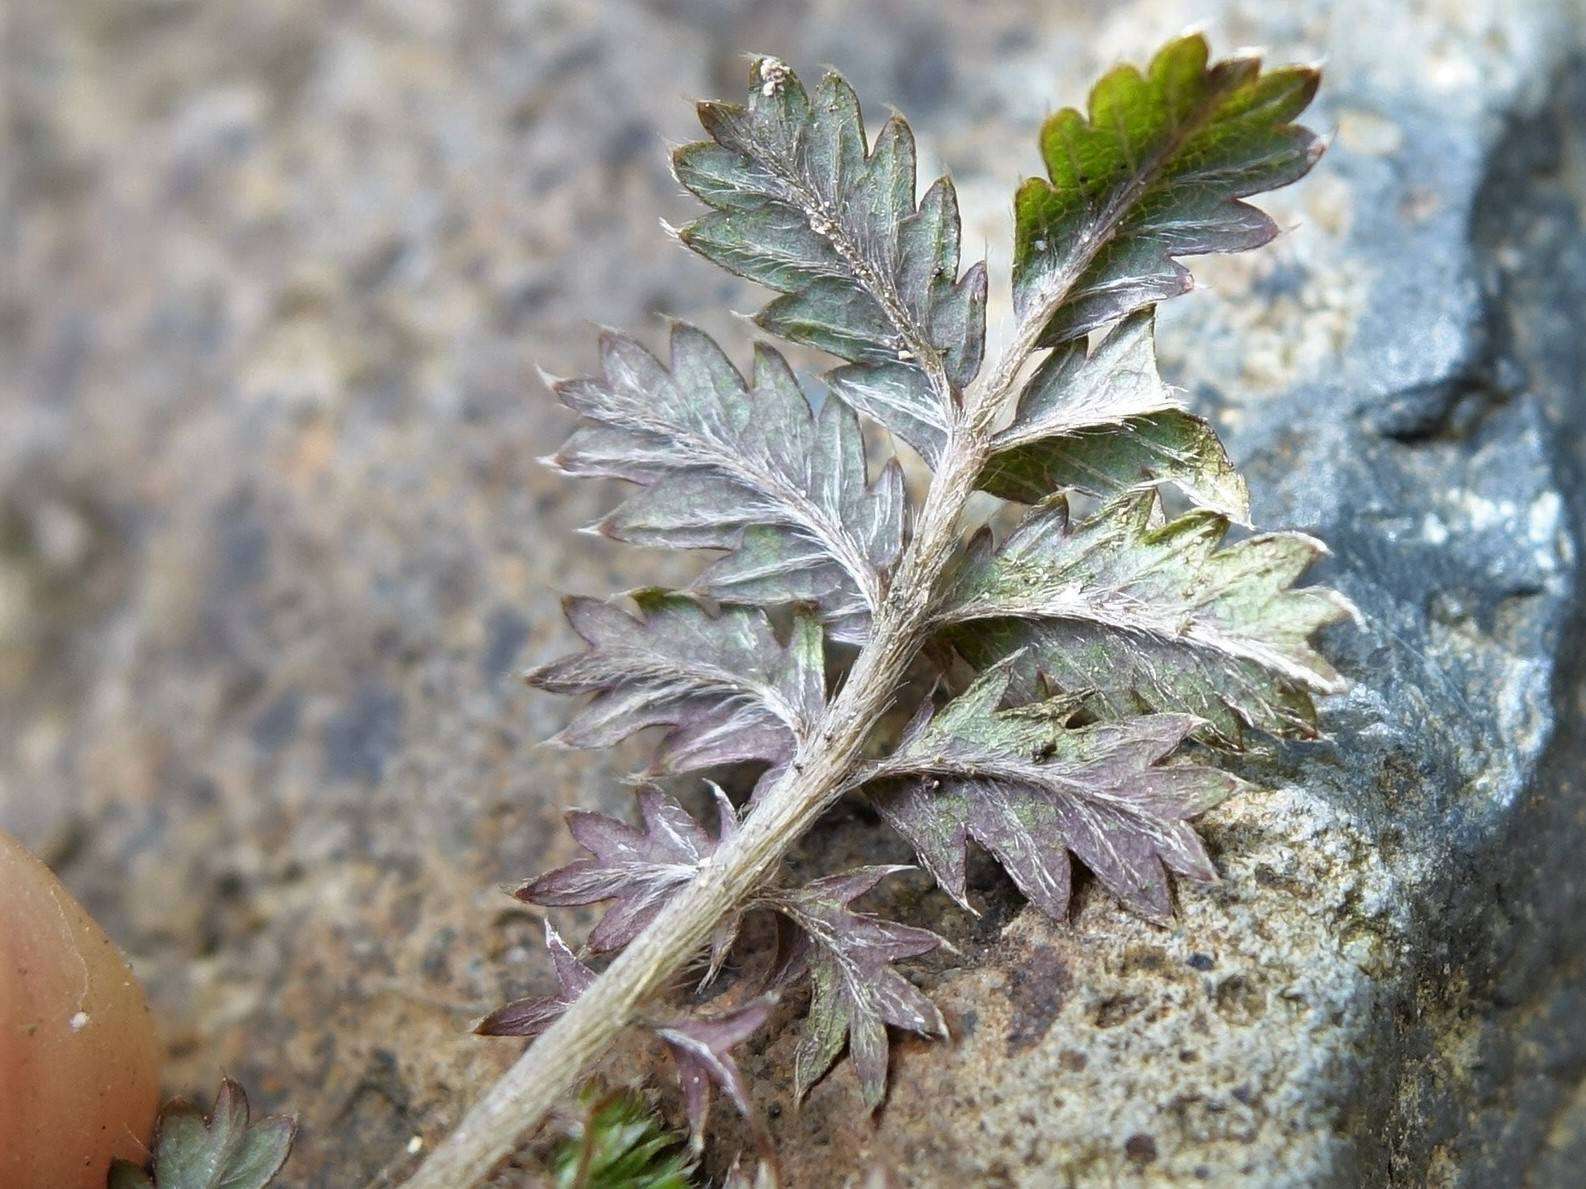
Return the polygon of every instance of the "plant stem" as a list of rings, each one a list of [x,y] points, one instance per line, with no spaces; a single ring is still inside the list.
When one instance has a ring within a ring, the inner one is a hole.
[[[959,517],[986,459],[989,433],[978,410],[1000,407],[997,391],[1011,385],[1017,366],[996,371],[1000,382],[961,416],[928,491],[913,538],[901,561],[889,592],[875,612],[871,632],[843,686],[783,776],[755,808],[739,831],[550,1028],[540,1035],[409,1180],[410,1189],[459,1189],[479,1183],[576,1085],[586,1069],[633,1019],[637,1009],[707,943],[720,917],[746,901],[772,875],[793,843],[845,792],[868,734],[893,700],[907,669],[927,638],[933,601],[940,577],[957,550]]]

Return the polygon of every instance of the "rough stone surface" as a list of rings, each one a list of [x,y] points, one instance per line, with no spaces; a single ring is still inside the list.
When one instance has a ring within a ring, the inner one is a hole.
[[[692,135],[686,96],[737,93],[746,49],[844,68],[874,112],[894,102],[960,184],[968,235],[1005,279],[1011,184],[1034,167],[1033,128],[1101,68],[1200,20],[1220,47],[1260,43],[1277,59],[1327,59],[1319,118],[1335,142],[1316,175],[1266,204],[1296,230],[1261,253],[1204,265],[1201,291],[1163,310],[1162,356],[1250,467],[1260,523],[1314,530],[1336,551],[1324,575],[1358,600],[1367,623],[1330,639],[1355,689],[1327,709],[1334,739],[1251,762],[1266,787],[1208,820],[1224,883],[1180,890],[1180,920],[1159,930],[1086,893],[1068,929],[1026,912],[988,863],[976,868],[977,920],[903,880],[892,910],[948,933],[962,952],[916,968],[953,1027],[951,1044],[898,1040],[889,1104],[870,1123],[842,1067],[795,1112],[786,1085],[794,1030],[777,1031],[745,1061],[797,1187],[843,1184],[879,1162],[906,1184],[1576,1184],[1586,1152],[1586,699],[1582,653],[1586,371],[1586,83],[1578,6],[1536,2],[989,4],[418,2],[61,0],[7,9],[0,293],[0,824],[41,849],[133,958],[165,1027],[171,1088],[197,1092],[226,1069],[305,1123],[290,1180],[334,1186],[401,1174],[411,1136],[434,1142],[516,1050],[462,1034],[470,1015],[549,981],[531,918],[497,887],[571,856],[558,813],[572,803],[622,813],[638,749],[587,757],[533,749],[565,713],[510,675],[569,646],[554,596],[681,579],[689,563],[572,535],[606,500],[534,466],[565,430],[532,366],[568,374],[592,364],[592,321],[655,330],[655,312],[695,319],[747,357],[746,289],[676,250],[654,223],[687,217],[660,146]],[[873,821],[843,810],[809,856],[905,857]],[[718,1170],[742,1136],[725,1120],[710,1159]]]

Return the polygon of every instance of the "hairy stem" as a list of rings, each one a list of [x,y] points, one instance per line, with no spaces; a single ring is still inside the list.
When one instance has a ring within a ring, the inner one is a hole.
[[[773,874],[786,852],[847,788],[867,735],[890,704],[929,631],[933,597],[943,571],[956,551],[958,519],[985,462],[989,435],[983,410],[999,408],[1007,380],[965,410],[963,422],[955,429],[923,505],[914,538],[901,561],[891,589],[874,616],[872,632],[843,685],[782,779],[766,793],[739,831],[551,1027],[530,1046],[407,1183],[416,1189],[457,1189],[477,1183],[576,1086],[584,1071],[634,1018],[640,1004],[669,981],[707,942],[721,917],[746,900]]]

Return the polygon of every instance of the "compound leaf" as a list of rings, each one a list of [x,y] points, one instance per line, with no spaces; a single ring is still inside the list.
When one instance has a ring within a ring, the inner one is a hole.
[[[1031,902],[1056,920],[1066,917],[1070,890],[1070,852],[1079,857],[1107,889],[1132,909],[1157,920],[1170,915],[1171,903],[1164,867],[1196,880],[1215,880],[1215,870],[1188,821],[1238,789],[1240,781],[1218,769],[1188,764],[1162,764],[1196,725],[1194,717],[1174,714],[1143,715],[1120,722],[1071,727],[1075,698],[1000,709],[1011,680],[1007,662],[985,674],[964,694],[933,715],[928,701],[895,752],[877,767],[882,784],[872,797],[881,816],[907,837],[938,884],[965,907],[965,851],[971,837],[992,852]]]
[[[1120,497],[1077,525],[1069,525],[1067,501],[1059,494],[1032,509],[998,549],[982,534],[964,562],[946,598],[941,619],[953,626],[949,637],[965,657],[982,669],[1009,657],[1013,694],[1023,700],[1038,700],[1053,690],[1089,692],[1088,709],[1118,719],[1153,711],[1183,712],[1205,720],[1211,738],[1236,745],[1247,728],[1308,737],[1315,734],[1313,695],[1341,692],[1344,681],[1310,642],[1316,630],[1354,614],[1348,601],[1330,589],[1292,585],[1324,549],[1318,541],[1299,533],[1262,534],[1223,546],[1228,520],[1210,511],[1195,511],[1163,524],[1155,492]]]
[[[793,1074],[801,1098],[848,1047],[866,1106],[884,1097],[891,1026],[945,1036],[942,1014],[892,964],[945,944],[935,934],[850,907],[895,867],[861,867],[786,891],[763,883],[827,798],[863,784],[945,891],[964,903],[966,847],[986,846],[1037,907],[1064,917],[1076,857],[1129,908],[1157,919],[1171,913],[1169,873],[1207,881],[1216,875],[1190,821],[1240,786],[1235,777],[1173,756],[1186,739],[1239,747],[1247,731],[1314,735],[1317,697],[1344,687],[1311,638],[1354,609],[1333,590],[1295,585],[1323,546],[1293,532],[1225,540],[1231,524],[1248,520],[1248,492],[1210,426],[1183,408],[1156,368],[1152,307],[1192,285],[1181,257],[1256,247],[1277,233],[1272,219],[1241,200],[1299,179],[1319,156],[1319,141],[1293,121],[1313,98],[1315,70],[1263,70],[1253,57],[1211,63],[1203,38],[1172,41],[1144,72],[1120,66],[1096,84],[1086,113],[1065,109],[1044,124],[1040,143],[1049,178],[1026,180],[1015,197],[1014,306],[1018,318],[1005,353],[983,379],[986,268],[960,269],[960,222],[953,184],[941,178],[917,198],[914,137],[897,117],[868,140],[854,92],[834,73],[808,91],[779,59],[757,58],[746,103],[698,106],[709,139],[674,152],[674,175],[710,209],[677,234],[692,250],[778,294],[755,318],[763,330],[838,357],[826,401],[811,402],[778,352],[760,346],[748,377],[700,330],[675,325],[666,364],[620,333],[602,337],[600,374],[553,385],[584,421],[552,461],[568,473],[626,480],[640,489],[595,527],[624,542],[722,551],[687,593],[634,592],[635,613],[596,599],[569,599],[567,616],[589,647],[531,672],[532,685],[591,697],[557,739],[574,747],[606,747],[648,727],[664,727],[651,770],[678,774],[742,762],[765,765],[744,833],[724,850],[738,819],[719,789],[722,824],[715,838],[657,788],[640,792],[641,826],[574,812],[569,827],[589,855],[525,885],[518,895],[546,906],[611,902],[589,945],[608,952],[672,921],[666,906],[685,885],[727,895],[706,978],[716,972],[747,908],[774,908],[783,944],[772,987],[808,973],[814,988]],[[768,999],[724,1014],[651,1025],[675,1055],[696,1139],[716,1090],[750,1113],[733,1049],[767,1018]],[[547,927],[559,992],[506,1005],[480,1031],[536,1036],[598,979]],[[871,478],[862,415],[911,445],[938,473],[913,524],[895,458]],[[930,697],[887,755],[893,707],[932,665],[959,672],[966,662],[983,676],[940,710]],[[689,957],[680,932],[617,961],[611,995],[619,1015],[632,1015],[626,971],[668,978]],[[966,546],[958,531],[975,488],[1031,507],[1000,545],[987,529]],[[670,1149],[639,1120],[615,1118],[618,1166],[631,1130],[643,1161]],[[834,708],[827,707],[826,639],[863,646],[855,660],[834,652]],[[565,1170],[582,1186],[598,1154],[587,1141]],[[1071,524],[1067,492],[1097,498],[1098,512]],[[1161,489],[1171,485],[1195,510],[1168,521]],[[706,925],[684,927],[690,952]]]
[[[1262,212],[1239,199],[1293,183],[1311,168],[1324,146],[1311,132],[1290,122],[1310,103],[1320,78],[1315,69],[1292,67],[1262,72],[1258,58],[1240,57],[1211,64],[1205,38],[1193,34],[1170,43],[1156,54],[1145,73],[1123,64],[1102,77],[1089,94],[1088,115],[1066,108],[1045,121],[1039,143],[1049,179],[1028,178],[1016,193],[1015,306],[1020,315],[1040,321],[1042,343],[1056,346],[1141,307],[1189,290],[1193,279],[1175,257],[1251,249],[1272,240],[1278,227]]]
[[[868,616],[884,595],[886,575],[902,548],[906,508],[900,467],[890,460],[872,486],[867,479],[865,445],[853,411],[829,399],[814,413],[791,370],[777,351],[757,346],[752,383],[747,383],[712,338],[681,323],[672,329],[670,369],[630,338],[608,331],[601,339],[602,375],[553,383],[560,400],[592,423],[577,430],[550,461],[568,474],[626,479],[645,487],[596,526],[607,536],[642,545],[731,550],[696,580],[696,589],[722,602],[767,605],[800,601],[817,603],[846,639],[862,639]]]
[[[673,168],[678,180],[713,210],[680,231],[682,242],[723,267],[782,293],[756,317],[761,327],[792,341],[812,345],[853,362],[833,375],[833,388],[931,456],[935,436],[951,421],[957,392],[979,371],[984,339],[986,272],[980,263],[959,278],[960,230],[956,193],[945,177],[932,185],[916,206],[916,153],[912,134],[902,118],[889,119],[868,147],[857,98],[842,77],[829,72],[811,92],[775,57],[755,61],[747,104],[701,102],[698,115],[712,140],[683,146],[674,153]],[[885,403],[866,397],[884,375]]]

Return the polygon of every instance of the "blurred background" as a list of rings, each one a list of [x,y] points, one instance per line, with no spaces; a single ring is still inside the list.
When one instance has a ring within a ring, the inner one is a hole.
[[[758,294],[679,248],[659,227],[693,215],[666,169],[666,145],[697,137],[690,100],[742,94],[751,50],[778,54],[807,76],[835,64],[857,88],[873,128],[893,106],[912,120],[927,168],[958,180],[968,260],[992,261],[992,340],[1006,333],[1011,191],[1037,164],[1034,130],[1102,71],[1198,23],[1220,53],[1258,44],[1276,61],[1325,61],[1328,78],[1314,119],[1333,147],[1309,180],[1264,202],[1289,232],[1262,252],[1197,267],[1203,288],[1163,312],[1163,362],[1251,468],[1258,523],[1318,531],[1339,556],[1326,576],[1362,603],[1369,626],[1335,645],[1358,689],[1332,711],[1338,743],[1272,759],[1264,797],[1219,811],[1209,832],[1227,882],[1184,897],[1180,925],[1163,932],[1089,900],[1067,931],[1033,918],[991,868],[976,869],[977,921],[914,886],[899,912],[950,935],[965,954],[923,969],[957,1037],[951,1046],[897,1043],[891,1101],[872,1127],[841,1068],[795,1113],[784,1073],[795,1029],[761,1044],[749,1064],[797,1185],[837,1185],[881,1163],[909,1184],[1320,1183],[1565,1183],[1586,1153],[1586,1016],[1580,879],[1579,666],[1583,284],[1580,11],[1571,3],[838,2],[834,0],[14,0],[0,11],[0,825],[43,854],[130,956],[161,1021],[170,1089],[198,1093],[229,1070],[266,1106],[303,1116],[288,1183],[342,1186],[395,1175],[438,1138],[517,1050],[464,1034],[473,1015],[547,983],[534,917],[500,888],[573,856],[559,813],[572,804],[625,814],[637,748],[587,756],[533,749],[567,713],[514,675],[570,647],[557,596],[687,580],[696,563],[573,534],[609,506],[609,494],[537,466],[570,427],[536,376],[589,370],[598,323],[661,340],[661,314],[698,322],[746,362]],[[898,846],[846,813],[821,846],[892,857]],[[718,1171],[742,1138],[725,1117],[710,1163]]]

